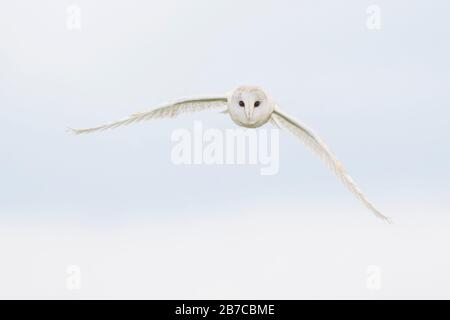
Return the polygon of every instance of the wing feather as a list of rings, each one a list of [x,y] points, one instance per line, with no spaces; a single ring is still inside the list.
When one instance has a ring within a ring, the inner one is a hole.
[[[173,118],[183,113],[190,113],[210,109],[222,109],[227,106],[227,97],[223,96],[218,96],[214,97],[210,97],[186,99],[180,100],[160,107],[147,112],[136,113],[123,119],[110,123],[91,128],[81,129],[74,129],[70,128],[71,131],[76,134],[84,134],[107,130],[108,129],[113,129],[118,127],[153,119],[166,118]]]
[[[310,129],[305,125],[300,123],[291,117],[276,109],[272,115],[272,119],[277,123],[285,127],[295,135],[309,148],[318,155],[352,193],[369,209],[378,217],[390,223],[390,219],[382,214],[366,197],[363,193],[357,186],[342,164],[334,155],[325,143]]]

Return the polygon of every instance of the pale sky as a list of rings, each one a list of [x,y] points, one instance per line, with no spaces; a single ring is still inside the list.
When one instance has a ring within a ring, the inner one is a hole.
[[[448,1],[319,1],[86,1],[18,1],[0,3],[0,105],[3,115],[0,130],[0,255],[0,297],[70,297],[206,298],[211,297],[250,298],[347,297],[376,298],[407,297],[449,297],[448,257],[450,200],[449,101],[450,59]],[[226,92],[241,84],[259,85],[267,90],[284,110],[311,126],[330,146],[369,198],[397,224],[388,227],[378,220],[347,191],[325,166],[287,132],[280,132],[280,172],[274,176],[260,176],[258,166],[175,166],[170,160],[172,130],[179,128],[191,129],[195,120],[201,120],[205,127],[223,130],[236,127],[227,116],[213,111],[153,122],[79,138],[68,134],[65,128],[97,125],[181,97]],[[65,289],[66,266],[79,264],[83,275],[83,288],[76,292]],[[374,292],[366,289],[366,267],[380,264],[384,276],[382,290]],[[367,30],[367,6],[375,4],[381,8],[381,30]],[[68,6],[74,4],[81,9],[81,29],[67,29]],[[174,274],[177,282],[167,284]]]

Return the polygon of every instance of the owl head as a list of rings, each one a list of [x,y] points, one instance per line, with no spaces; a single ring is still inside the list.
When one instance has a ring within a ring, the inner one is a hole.
[[[253,86],[241,86],[230,93],[228,100],[228,111],[233,121],[238,125],[251,128],[259,127],[266,123],[270,118],[276,104],[272,100],[261,88]]]

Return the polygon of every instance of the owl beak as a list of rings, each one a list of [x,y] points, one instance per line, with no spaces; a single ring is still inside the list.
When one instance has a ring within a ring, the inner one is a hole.
[[[245,109],[245,113],[248,120],[251,120],[253,113],[253,108],[249,106],[250,107],[246,107]]]

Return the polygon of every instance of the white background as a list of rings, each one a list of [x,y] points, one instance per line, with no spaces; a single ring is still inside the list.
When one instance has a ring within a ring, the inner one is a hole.
[[[450,47],[448,43],[450,6],[448,1],[205,1],[19,1],[0,2],[0,298],[442,298],[449,298],[450,236],[449,161]],[[227,116],[212,112],[146,123],[96,135],[75,137],[66,133],[65,128],[98,125],[182,96],[222,93],[242,84],[260,85],[273,95],[282,108],[314,128],[332,148],[367,195],[395,224],[390,226],[377,219],[350,194],[316,157],[286,132],[281,132],[279,175],[261,177],[257,166],[174,166],[170,160],[172,130],[179,128],[192,129],[194,119],[202,120],[205,127],[224,129],[236,127]],[[382,27],[377,32],[366,28],[367,6],[374,4],[381,8]],[[68,265],[80,266],[82,288],[70,291],[66,285]],[[67,29],[68,6],[75,4],[81,9],[81,30]],[[367,288],[367,268],[373,264],[381,270],[379,291]]]

